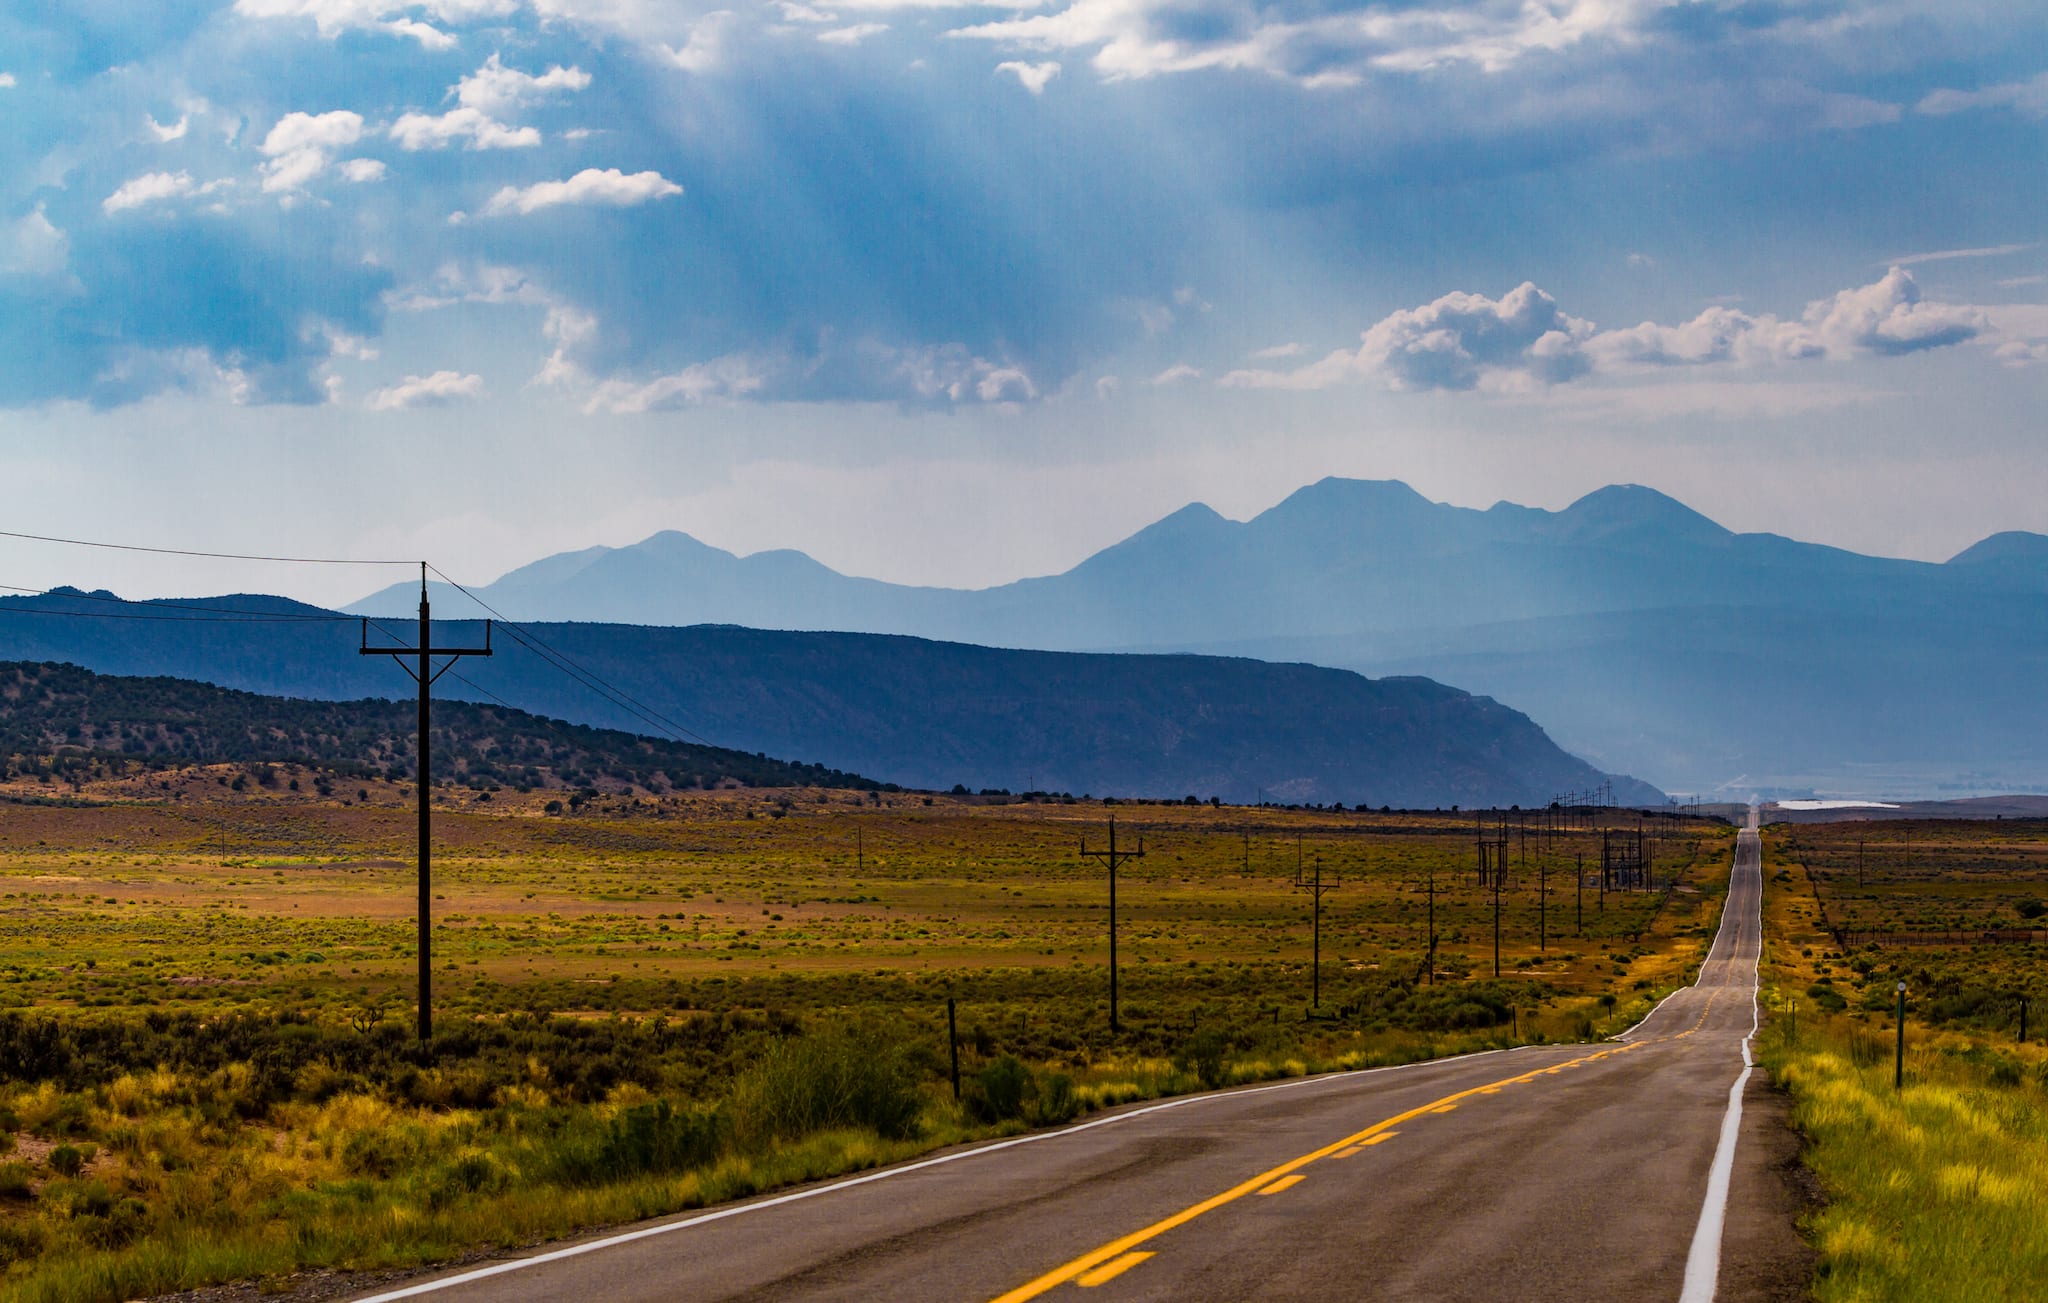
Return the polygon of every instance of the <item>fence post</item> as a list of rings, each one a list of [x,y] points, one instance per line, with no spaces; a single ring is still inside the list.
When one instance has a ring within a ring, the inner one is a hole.
[[[960,1078],[955,999],[949,995],[947,1001],[947,1011],[952,1093],[956,1103],[960,1098]]]

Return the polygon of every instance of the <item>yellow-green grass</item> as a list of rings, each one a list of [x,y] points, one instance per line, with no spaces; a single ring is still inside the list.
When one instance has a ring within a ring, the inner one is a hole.
[[[1586,894],[1585,935],[1576,936],[1570,856],[1598,841],[1538,841],[1503,899],[1502,982],[1492,981],[1492,899],[1473,885],[1469,816],[1021,803],[808,791],[600,797],[572,817],[544,814],[545,793],[464,794],[437,817],[437,1058],[423,1069],[405,1061],[414,971],[410,815],[401,787],[369,784],[369,801],[231,792],[208,770],[160,786],[87,785],[89,803],[18,804],[0,808],[0,1017],[135,1031],[129,1043],[174,1044],[201,1020],[270,1065],[131,1063],[89,1036],[65,1082],[0,1086],[0,1136],[16,1143],[22,1191],[0,1197],[0,1289],[31,1298],[108,1298],[317,1266],[403,1266],[696,1205],[1166,1092],[1615,1030],[1688,975],[1704,951],[1725,887],[1727,832],[1695,821],[1664,843],[1659,861],[1680,885],[1668,894]],[[778,1136],[746,1131],[748,1075],[793,1035],[836,1026],[886,1027],[917,1092],[916,1124],[894,1139],[857,1127]],[[655,1100],[724,1116],[736,1129],[714,1159],[656,1173],[566,1184],[553,1166],[563,1144]],[[1106,894],[1099,867],[1075,854],[1083,832],[1099,844],[1110,812],[1148,851],[1119,878],[1124,1032],[1107,1029]],[[1341,885],[1323,900],[1323,1019],[1310,1019],[1309,899],[1293,885],[1297,849]],[[968,1103],[955,1104],[947,1087],[943,1032],[947,996],[958,1000]],[[1016,1057],[1029,1089],[1015,1110],[990,1109],[976,1079]],[[1420,984],[1430,876],[1435,875],[1440,943],[1437,985]],[[95,1152],[75,1176],[50,1166],[58,1144]],[[1538,878],[1550,871],[1546,943],[1538,944]],[[601,1036],[586,1053],[566,1030],[580,1023]]]
[[[1864,888],[1854,883],[1855,828],[1767,830],[1764,1065],[1794,1100],[1793,1121],[1808,1139],[1806,1158],[1828,1197],[1804,1227],[1820,1253],[1816,1292],[1822,1300],[2038,1299],[2048,1294],[2048,1052],[2016,1041],[2012,1009],[1968,994],[2024,988],[2042,977],[2043,957],[2036,947],[2017,945],[1937,948],[1860,945],[1838,951],[1821,911],[1839,918],[1840,895],[1880,934],[1925,917],[1929,902],[1962,889],[1980,918],[2007,911],[2041,886],[2031,847],[2041,830],[1995,824],[1915,830],[1915,878],[1909,879],[1902,854],[1880,880],[1867,850]],[[1903,1090],[1894,1090],[1897,1025],[1890,1011],[1900,979],[1910,988]]]

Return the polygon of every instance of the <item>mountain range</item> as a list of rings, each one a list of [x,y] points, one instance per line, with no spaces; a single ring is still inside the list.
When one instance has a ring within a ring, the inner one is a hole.
[[[1562,750],[1522,713],[1422,678],[1368,679],[1351,671],[1214,656],[1085,654],[995,649],[898,636],[757,630],[727,625],[669,627],[581,622],[498,627],[491,657],[463,659],[435,689],[449,700],[498,704],[582,724],[698,742],[911,787],[1063,791],[1079,794],[1412,807],[1541,805],[1560,792],[1591,790],[1609,777]],[[359,698],[405,698],[413,681],[384,658],[360,655],[363,639],[384,647],[412,636],[417,626],[351,618],[281,598],[245,594],[187,601],[125,602],[108,592],[63,591],[0,600],[0,660],[71,663],[103,674],[173,676],[253,692],[351,705],[293,715],[306,729],[343,738],[350,755],[365,749],[337,720],[384,737],[403,733],[403,707],[361,706]],[[436,621],[436,644],[475,645],[486,637],[475,623]],[[642,758],[699,774],[728,772],[754,783],[727,755],[716,771],[699,757]],[[1616,800],[1661,803],[1662,792],[1628,778],[1613,779]],[[580,742],[580,750],[626,755],[615,742]],[[79,723],[93,737],[89,707],[80,706]]]
[[[796,551],[734,555],[672,531],[631,546],[556,554],[473,590],[510,618],[660,624],[732,623],[774,629],[893,633],[1001,647],[1081,651],[1199,652],[1438,679],[1525,710],[1564,746],[1602,768],[1646,775],[1668,790],[1745,794],[1954,795],[2048,785],[2048,744],[2035,703],[2048,666],[2048,537],[2024,533],[1996,534],[1943,564],[1870,556],[1769,534],[1737,534],[1656,490],[1625,484],[1600,489],[1559,512],[1501,503],[1483,511],[1432,502],[1400,482],[1324,479],[1242,523],[1198,504],[1185,507],[1063,573],[977,590],[914,587],[843,575]],[[415,608],[418,588],[398,585],[348,609],[401,616]],[[480,609],[443,587],[435,599],[450,614]]]

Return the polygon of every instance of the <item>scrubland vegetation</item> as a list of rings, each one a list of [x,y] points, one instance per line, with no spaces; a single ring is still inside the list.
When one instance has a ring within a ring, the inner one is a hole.
[[[2048,1291],[2048,1055],[2037,1042],[2039,1008],[2025,1044],[2018,1040],[2019,997],[2040,991],[2048,974],[2048,948],[2036,943],[1983,941],[1982,931],[2032,917],[2032,903],[2048,893],[2048,828],[2030,821],[1845,825],[1770,829],[1766,834],[1766,1003],[1770,1019],[1761,1043],[1762,1061],[1794,1100],[1793,1120],[1810,1141],[1807,1157],[1829,1200],[1806,1227],[1821,1256],[1816,1292],[1824,1300],[2039,1299]],[[1905,1088],[1894,1090],[1896,983],[1908,987]],[[1977,932],[1978,944],[1920,945],[1934,931]]]
[[[1595,842],[1534,839],[1502,901],[1502,976],[1492,976],[1492,899],[1474,885],[1470,817],[965,798],[819,789],[677,794],[616,791],[548,809],[561,793],[449,789],[437,825],[436,1038],[414,1041],[411,816],[403,783],[359,779],[323,798],[311,770],[236,789],[225,766],[104,780],[64,802],[18,780],[0,823],[0,1291],[20,1299],[108,1299],[324,1267],[402,1267],[723,1200],[1166,1093],[1618,1029],[1688,974],[1706,948],[1725,884],[1727,831],[1689,822],[1662,844],[1657,893],[1587,893],[1579,936],[1570,857]],[[1106,897],[1099,867],[1075,854],[1112,814],[1148,851],[1119,876],[1124,1031],[1110,1034],[1105,1003]],[[1297,855],[1341,885],[1323,899],[1323,1008],[1309,1007],[1310,899],[1293,885]],[[945,1029],[946,998],[958,1001],[963,1090],[953,1097]],[[1434,983],[1425,958],[1431,876],[1440,938]]]

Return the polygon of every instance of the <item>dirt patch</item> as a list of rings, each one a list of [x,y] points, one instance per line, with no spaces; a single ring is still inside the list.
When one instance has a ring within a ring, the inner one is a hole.
[[[1818,1181],[1802,1160],[1803,1140],[1790,1124],[1791,1097],[1771,1084],[1765,1070],[1759,1066],[1747,1087],[1725,1226],[1717,1298],[1789,1303],[1811,1298],[1817,1255],[1798,1230],[1803,1220],[1826,1202]]]

